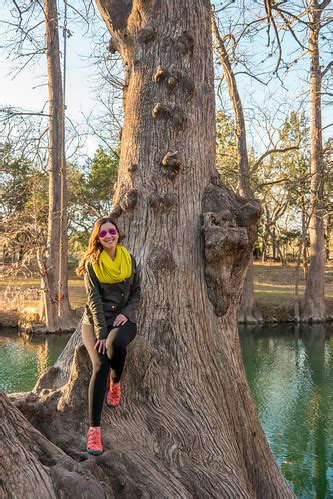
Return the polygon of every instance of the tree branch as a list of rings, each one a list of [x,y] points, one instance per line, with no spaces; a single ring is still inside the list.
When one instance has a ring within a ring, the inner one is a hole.
[[[322,79],[333,65],[333,61],[330,61],[325,68],[321,73],[321,74]]]
[[[254,175],[253,174],[256,170],[262,161],[269,155],[276,153],[283,153],[291,150],[295,150],[299,149],[299,145],[294,145],[296,146],[290,146],[283,148],[273,148],[264,152],[254,163],[251,169],[250,170],[250,175]]]
[[[319,10],[323,10],[329,5],[331,0],[323,0],[318,6],[318,8]]]

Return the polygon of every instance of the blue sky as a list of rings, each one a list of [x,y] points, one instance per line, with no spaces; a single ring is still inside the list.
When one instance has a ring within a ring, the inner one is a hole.
[[[305,79],[308,60],[306,57],[283,76],[283,83],[286,88],[277,79],[273,79],[267,87],[259,84],[256,80],[244,75],[237,76],[238,85],[244,105],[249,135],[249,144],[254,143],[259,150],[264,147],[266,140],[260,126],[260,114],[262,110],[267,111],[274,119],[275,124],[279,124],[285,117],[287,111],[293,107],[301,108],[308,109],[308,90]],[[67,42],[68,51],[67,62],[67,96],[66,101],[67,107],[66,114],[70,119],[79,124],[84,124],[84,115],[89,115],[93,109],[95,115],[106,112],[99,103],[96,87],[96,66],[93,59],[90,55],[94,52],[94,45],[91,39],[91,34],[87,35],[84,24],[74,24],[70,19],[68,26],[72,33]],[[20,107],[26,110],[40,111],[47,101],[46,70],[46,56],[40,56],[38,60],[13,78],[15,63],[9,58],[6,50],[1,46],[0,73],[0,107],[9,106]],[[261,35],[256,37],[253,42],[240,47],[241,51],[247,54],[257,66],[258,71],[271,69],[274,64],[274,59],[264,58],[267,53],[265,32]],[[90,136],[85,142],[84,146],[87,153],[91,155],[100,142],[98,138]],[[104,26],[100,18],[95,18],[96,38],[104,31]],[[231,111],[228,95],[224,88],[222,101],[224,108]],[[285,43],[286,52],[293,52],[293,44],[286,36]],[[0,19],[8,18],[8,7],[1,7],[0,12]],[[329,124],[329,112],[326,106],[323,111],[325,124]],[[330,136],[332,128],[324,130],[324,138]],[[233,13],[231,9],[227,15],[232,19]],[[4,24],[0,24],[0,28],[2,33]],[[60,19],[60,25],[64,22]]]

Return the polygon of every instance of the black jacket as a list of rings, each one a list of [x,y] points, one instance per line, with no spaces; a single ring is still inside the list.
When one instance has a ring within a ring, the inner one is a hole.
[[[85,267],[84,279],[87,295],[87,302],[84,313],[83,320],[83,324],[90,324],[94,326],[95,335],[97,339],[106,339],[114,320],[118,314],[126,315],[129,320],[134,321],[134,310],[140,296],[140,277],[137,265],[134,256],[131,254],[132,264],[132,273],[130,277],[121,282],[113,284],[99,282],[95,273],[91,262],[87,261]]]

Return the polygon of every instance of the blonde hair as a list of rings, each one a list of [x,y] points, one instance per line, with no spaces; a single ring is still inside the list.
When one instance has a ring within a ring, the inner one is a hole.
[[[103,247],[99,239],[99,234],[101,226],[106,223],[112,223],[116,228],[119,235],[118,243],[120,243],[122,239],[122,236],[116,223],[113,218],[109,217],[103,217],[95,222],[92,232],[90,236],[87,249],[84,255],[80,261],[78,266],[75,271],[76,275],[80,276],[84,274],[85,270],[85,264],[87,260],[91,260],[93,263],[98,262],[99,257],[102,251],[103,251]]]

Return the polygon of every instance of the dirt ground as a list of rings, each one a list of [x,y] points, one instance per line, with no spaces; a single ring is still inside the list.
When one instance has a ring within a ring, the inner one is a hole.
[[[257,300],[265,321],[293,320],[294,294],[294,284],[296,272],[295,265],[282,266],[276,263],[260,263],[256,262],[254,266],[255,292]],[[16,326],[21,316],[26,320],[33,320],[38,302],[40,281],[37,275],[28,278],[22,277],[0,282],[0,326]],[[86,298],[83,279],[76,276],[73,270],[70,270],[69,289],[70,302],[79,315],[83,309]],[[328,307],[328,315],[333,316],[333,261],[326,269],[326,295]],[[305,282],[302,275],[300,275],[300,296],[304,293]]]

